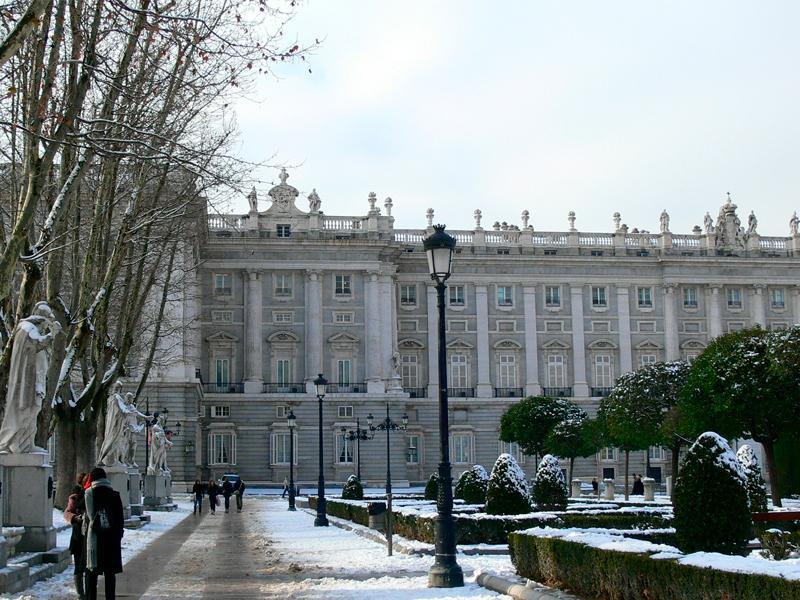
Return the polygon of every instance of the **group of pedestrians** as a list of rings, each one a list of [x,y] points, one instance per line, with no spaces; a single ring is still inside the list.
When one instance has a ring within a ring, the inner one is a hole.
[[[97,596],[98,577],[103,574],[104,580],[105,599],[111,600],[115,599],[116,575],[122,572],[121,542],[124,532],[124,517],[122,501],[118,492],[114,491],[104,469],[97,467],[88,474],[80,473],[77,479],[77,483],[69,497],[67,506],[64,512],[64,518],[72,527],[69,549],[74,559],[74,578],[76,590],[81,600],[95,600]]]
[[[208,495],[211,514],[216,514],[216,508],[220,505],[219,496],[224,498],[225,513],[228,513],[230,509],[230,500],[231,496],[235,496],[237,512],[241,512],[243,504],[243,497],[246,486],[243,480],[239,478],[233,483],[229,480],[227,476],[223,476],[221,485],[219,485],[212,479],[206,484],[197,479],[194,484],[192,490],[194,501],[194,514],[202,514],[202,509],[204,496]]]

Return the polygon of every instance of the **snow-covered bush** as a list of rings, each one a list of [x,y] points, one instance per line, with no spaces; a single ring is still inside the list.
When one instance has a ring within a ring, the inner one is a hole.
[[[345,484],[342,491],[342,499],[358,500],[362,500],[364,495],[363,492],[363,487],[360,481],[356,475],[350,475]]]
[[[566,508],[568,495],[566,483],[558,461],[554,456],[547,454],[542,459],[539,465],[533,482],[532,501],[536,508],[540,510],[562,510]]]
[[[530,512],[530,491],[524,473],[512,455],[505,453],[499,456],[493,467],[487,486],[485,510],[487,514],[522,514]]]
[[[768,510],[766,485],[762,475],[758,459],[752,447],[748,445],[742,445],[739,449],[736,456],[744,471],[746,477],[748,501],[751,512],[765,512]]]
[[[746,488],[746,476],[739,462],[725,439],[713,432],[706,432],[700,436],[688,451],[676,483],[673,497],[674,521],[679,547],[686,552],[706,551],[733,554],[744,554],[752,532],[752,526]]]
[[[438,500],[438,473],[432,473],[425,487],[425,492],[424,496],[426,500]]]
[[[454,496],[455,498],[464,500],[467,504],[481,504],[485,503],[489,476],[484,467],[480,465],[475,465],[463,472],[460,476],[455,487]]]

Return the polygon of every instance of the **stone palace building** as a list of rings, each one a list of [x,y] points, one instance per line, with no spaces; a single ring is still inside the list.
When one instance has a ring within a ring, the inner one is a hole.
[[[305,211],[297,206],[298,190],[288,184],[285,170],[264,211],[252,191],[248,215],[201,215],[185,259],[200,264],[172,315],[185,323],[170,363],[147,387],[151,409],[168,407],[171,421],[183,424],[168,458],[176,482],[235,471],[252,484],[282,483],[288,474],[290,436],[285,416],[291,407],[297,418],[295,446],[296,477],[307,490],[317,479],[317,401],[311,381],[321,372],[331,382],[324,403],[324,459],[326,480],[341,483],[355,471],[356,447],[341,434],[372,413],[379,422],[388,407],[394,421],[408,414],[408,430],[391,433],[391,469],[396,482],[424,482],[438,463],[436,299],[421,242],[435,223],[433,208],[427,212],[427,229],[395,230],[390,197],[379,208],[376,194],[369,194],[366,216],[330,216],[322,212],[320,197],[312,191]],[[447,292],[447,361],[451,417],[451,454],[455,476],[473,463],[491,467],[500,452],[514,452],[529,476],[535,469],[534,461],[498,439],[502,412],[523,396],[544,394],[569,398],[593,414],[620,374],[652,362],[678,359],[693,360],[716,335],[757,324],[778,329],[800,321],[800,236],[793,216],[788,237],[760,237],[754,215],[743,227],[729,198],[717,215],[689,234],[670,233],[667,212],[661,214],[659,233],[629,231],[615,213],[613,233],[581,232],[571,211],[566,232],[543,232],[532,227],[526,210],[519,225],[497,224],[484,229],[478,209],[472,231],[449,231],[458,241]],[[623,477],[623,454],[610,447],[576,464],[577,477]],[[363,480],[380,485],[386,470],[385,432],[377,432],[374,440],[361,442]],[[658,447],[649,449],[651,474],[659,479],[668,474],[669,454]],[[644,452],[632,453],[631,472],[644,472]]]

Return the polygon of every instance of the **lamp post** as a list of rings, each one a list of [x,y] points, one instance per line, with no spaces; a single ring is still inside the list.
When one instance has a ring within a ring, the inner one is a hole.
[[[435,561],[428,574],[428,586],[447,588],[464,586],[463,572],[456,560],[455,523],[452,514],[453,502],[449,442],[449,426],[445,326],[445,282],[451,275],[452,255],[457,241],[445,232],[445,225],[435,225],[433,234],[423,240],[431,277],[436,283],[438,314],[439,420],[440,460],[438,471],[437,515],[435,525]]]
[[[321,372],[314,381],[318,405],[319,423],[318,434],[319,462],[318,467],[319,471],[318,486],[317,515],[314,521],[314,526],[327,526],[329,525],[326,513],[325,489],[323,455],[323,400],[326,393],[328,383]]]
[[[356,441],[356,457],[357,477],[360,483],[361,479],[360,459],[361,457],[360,450],[360,441],[367,441],[373,439],[375,434],[369,435],[366,429],[360,429],[360,421],[357,417],[356,422],[356,430],[350,430],[348,431],[346,427],[341,427],[343,438],[349,441]]]
[[[294,457],[294,431],[296,424],[296,418],[291,408],[287,417],[287,422],[290,434],[289,469],[289,500],[288,511],[296,511],[295,502],[295,496],[294,473],[293,467]]]
[[[387,548],[389,557],[393,555],[393,546],[392,539],[393,535],[392,522],[392,489],[391,485],[390,450],[390,432],[394,430],[403,430],[407,429],[408,417],[405,413],[402,416],[402,425],[399,425],[390,419],[389,412],[389,406],[387,403],[386,408],[386,416],[384,420],[376,425],[373,425],[374,419],[373,415],[370,413],[367,418],[368,426],[374,437],[374,431],[386,431],[387,435],[386,442],[386,455],[387,460],[386,475],[386,492],[387,502],[386,525]]]

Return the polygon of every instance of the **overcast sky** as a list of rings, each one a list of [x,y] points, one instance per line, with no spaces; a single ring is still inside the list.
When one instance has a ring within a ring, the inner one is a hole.
[[[304,0],[287,33],[323,42],[309,63],[283,69],[280,79],[266,81],[237,106],[243,156],[292,165],[289,182],[303,193],[298,207],[307,210],[306,195],[315,187],[327,215],[366,214],[368,192],[392,197],[397,228],[424,228],[426,208],[435,208],[435,220],[455,229],[472,229],[474,209],[482,209],[485,228],[496,220],[519,224],[521,211],[528,208],[535,230],[566,230],[568,210],[576,210],[579,231],[611,231],[613,211],[619,211],[627,225],[657,231],[661,209],[669,210],[672,232],[688,233],[707,210],[715,217],[729,190],[743,220],[755,209],[761,235],[788,235],[788,218],[800,207],[799,86],[798,76],[800,4],[796,0],[584,1]],[[278,171],[264,170],[258,192],[263,199]],[[246,200],[239,199],[233,209],[245,212]]]

